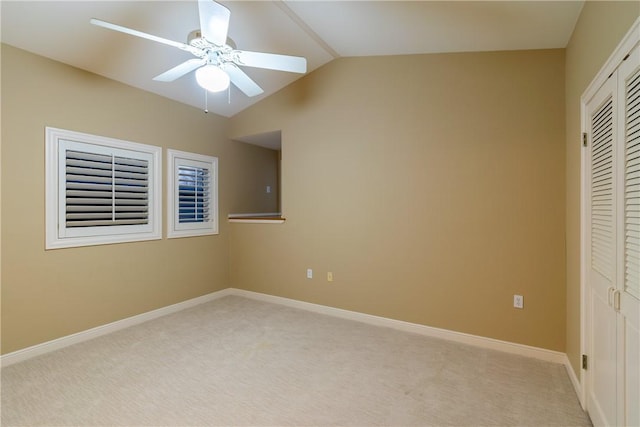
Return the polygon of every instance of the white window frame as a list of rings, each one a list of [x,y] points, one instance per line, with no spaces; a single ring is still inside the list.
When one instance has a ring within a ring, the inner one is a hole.
[[[161,195],[162,151],[160,147],[50,127],[45,127],[45,249],[55,249],[162,239],[162,199]],[[65,163],[65,152],[67,148],[102,154],[110,153],[148,160],[149,168],[148,223],[143,225],[123,225],[74,228],[65,226]]]
[[[167,149],[167,238],[175,238],[199,236],[219,234],[218,227],[219,222],[218,189],[218,158],[211,156],[169,149]],[[209,221],[204,222],[182,223],[179,222],[179,198],[178,189],[178,174],[180,166],[186,166],[209,169],[210,187],[210,202]]]

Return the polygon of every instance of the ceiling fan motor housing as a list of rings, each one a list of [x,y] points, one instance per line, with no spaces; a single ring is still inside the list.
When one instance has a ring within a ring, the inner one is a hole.
[[[200,29],[194,30],[189,33],[187,39],[188,44],[197,48],[204,49],[209,48],[210,44],[203,38]]]
[[[200,29],[197,29],[190,32],[187,38],[187,44],[200,49],[211,49],[217,47],[209,42],[203,37]],[[235,50],[236,46],[234,42],[231,38],[227,37],[226,47],[232,48],[228,50]]]

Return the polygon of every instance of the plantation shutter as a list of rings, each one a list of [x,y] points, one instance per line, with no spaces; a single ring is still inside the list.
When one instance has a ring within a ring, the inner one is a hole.
[[[625,101],[625,167],[624,171],[625,189],[624,223],[625,240],[624,245],[625,291],[640,299],[640,70],[626,80]]]
[[[592,115],[591,124],[592,143],[591,148],[591,166],[592,170],[591,183],[591,204],[592,208],[591,223],[591,246],[592,267],[609,280],[613,280],[614,264],[614,249],[613,202],[613,101],[610,96],[599,109]]]
[[[167,178],[167,214],[168,220],[167,237],[176,238],[218,234],[218,209],[217,184],[218,178],[217,169],[218,161],[216,157],[170,149],[167,150],[168,170],[172,171]]]
[[[149,224],[149,164],[147,160],[123,157],[112,154],[95,153],[73,150],[66,150],[65,159],[65,224],[66,228],[77,227],[88,227]]]
[[[178,221],[180,224],[185,223],[196,223],[209,222],[211,218],[210,212],[211,200],[211,173],[208,168],[184,166],[178,166],[178,202],[179,206],[178,213]]]
[[[53,249],[162,239],[162,178],[161,147],[49,127],[45,127],[45,134],[45,196],[45,249]]]

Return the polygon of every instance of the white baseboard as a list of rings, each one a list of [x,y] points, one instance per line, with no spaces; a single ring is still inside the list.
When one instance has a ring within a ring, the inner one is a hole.
[[[573,386],[581,406],[583,410],[586,409],[582,387],[580,381],[576,375],[570,362],[567,355],[565,353],[563,363]]]
[[[216,292],[127,318],[10,353],[0,357],[0,366],[4,367],[53,351],[151,320],[166,315],[170,314],[229,295],[234,295],[287,306],[336,317],[389,328],[476,346],[538,359],[565,365],[578,395],[582,396],[579,390],[579,382],[575,376],[565,353],[504,341],[417,324],[351,311],[270,295],[233,288],[229,288]]]
[[[47,353],[75,344],[95,338],[132,326],[163,316],[177,312],[207,302],[232,294],[232,289],[228,288],[223,290],[215,292],[168,306],[117,321],[36,345],[0,356],[0,366],[4,367]]]
[[[425,336],[434,337],[452,341],[524,356],[561,364],[569,363],[565,353],[479,336],[443,329],[356,312],[320,305],[249,291],[232,288],[230,294],[283,305],[332,316],[361,322],[373,325],[387,327],[408,332],[416,333]]]

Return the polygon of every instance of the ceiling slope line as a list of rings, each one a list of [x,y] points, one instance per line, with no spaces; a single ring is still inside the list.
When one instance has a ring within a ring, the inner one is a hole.
[[[273,4],[279,8],[297,25],[306,33],[323,49],[335,60],[341,56],[319,35],[301,18],[287,5],[286,5],[284,0],[273,0]]]

